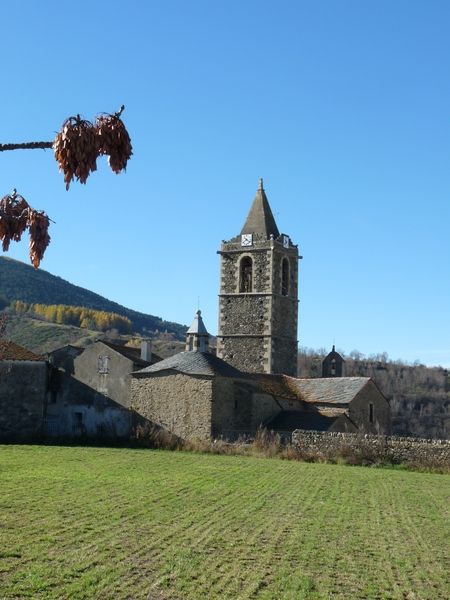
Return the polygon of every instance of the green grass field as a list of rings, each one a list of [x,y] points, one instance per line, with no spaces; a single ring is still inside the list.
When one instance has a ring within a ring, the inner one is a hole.
[[[0,446],[0,598],[141,599],[250,599],[395,598],[411,600],[450,598],[449,568],[449,476],[400,470],[299,463],[270,459],[145,450],[24,446]]]

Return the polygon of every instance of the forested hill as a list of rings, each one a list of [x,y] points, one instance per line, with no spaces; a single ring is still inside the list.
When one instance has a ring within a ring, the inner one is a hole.
[[[172,333],[176,339],[184,339],[186,327],[177,323],[166,321],[158,317],[138,312],[127,308],[100,295],[70,283],[41,269],[36,269],[19,261],[5,257],[0,257],[0,298],[6,301],[21,300],[28,303],[34,303],[50,305],[63,305],[80,306],[101,311],[113,312],[131,319],[133,331],[150,334],[154,334],[156,331]]]

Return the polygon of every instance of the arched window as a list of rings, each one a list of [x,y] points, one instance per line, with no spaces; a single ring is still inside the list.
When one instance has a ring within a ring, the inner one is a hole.
[[[282,267],[281,288],[281,292],[283,296],[287,296],[289,291],[289,262],[287,258],[285,257],[282,261]]]
[[[242,293],[252,292],[253,284],[252,286],[253,274],[253,262],[251,257],[246,256],[241,259],[240,265],[239,290]]]

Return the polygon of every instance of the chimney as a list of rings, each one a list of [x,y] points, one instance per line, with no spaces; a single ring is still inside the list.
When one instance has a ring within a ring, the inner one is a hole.
[[[152,341],[150,340],[143,340],[141,343],[141,359],[150,363],[152,358]]]

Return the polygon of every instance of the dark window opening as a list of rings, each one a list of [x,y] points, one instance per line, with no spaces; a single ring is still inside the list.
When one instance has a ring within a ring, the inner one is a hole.
[[[239,291],[242,293],[247,293],[252,292],[253,266],[253,262],[251,257],[245,257],[241,259],[240,268],[240,282]]]
[[[336,360],[334,359],[333,358],[331,362],[330,373],[332,375],[336,375]]]
[[[83,413],[79,412],[75,412],[74,414],[75,424],[78,425],[82,425],[83,423]]]
[[[289,263],[287,258],[283,258],[282,263],[282,274],[281,291],[283,296],[287,296],[289,291]]]
[[[369,405],[369,422],[372,423],[374,422],[374,406],[371,402]]]

